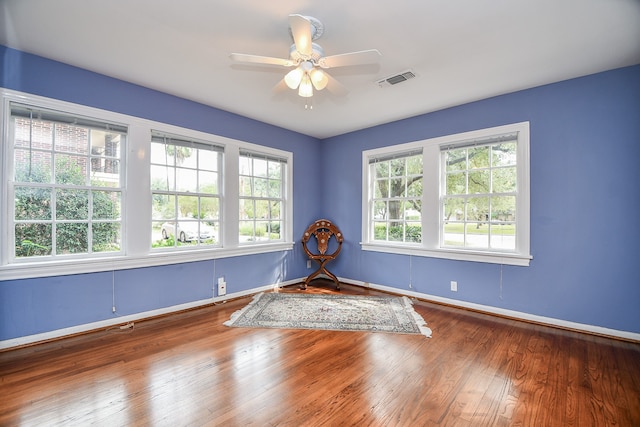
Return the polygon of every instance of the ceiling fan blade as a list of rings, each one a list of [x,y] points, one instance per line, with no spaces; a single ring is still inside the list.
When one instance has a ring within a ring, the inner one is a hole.
[[[326,88],[332,95],[337,96],[345,96],[348,94],[348,90],[336,79],[327,73],[324,74],[328,77],[328,82]]]
[[[367,50],[342,54],[334,55],[321,58],[318,62],[318,65],[323,68],[333,68],[340,67],[375,63],[379,61],[381,54],[378,50],[374,49]]]
[[[230,58],[235,61],[249,63],[263,64],[272,65],[276,65],[288,67],[295,65],[295,64],[292,60],[272,57],[268,57],[248,54],[234,53],[230,54]]]
[[[311,23],[308,19],[301,15],[295,14],[291,14],[289,17],[289,22],[296,49],[297,52],[306,57],[310,56],[312,53],[312,36]]]

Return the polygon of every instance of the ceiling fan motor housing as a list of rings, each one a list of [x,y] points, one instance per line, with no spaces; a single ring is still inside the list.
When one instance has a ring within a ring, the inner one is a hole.
[[[302,54],[296,50],[296,44],[291,45],[289,55],[290,55],[290,59],[298,63],[300,62],[309,61],[314,62],[312,63],[317,64],[320,58],[324,57],[324,51],[322,47],[316,43],[312,43],[312,51],[311,55],[307,57],[307,56]]]

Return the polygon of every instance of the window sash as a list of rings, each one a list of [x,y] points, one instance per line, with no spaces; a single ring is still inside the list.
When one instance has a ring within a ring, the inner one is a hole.
[[[243,149],[239,149],[239,163],[243,158],[251,160],[251,171],[239,171],[239,227],[238,234],[239,244],[243,245],[262,244],[267,242],[284,241],[285,237],[285,228],[287,208],[286,200],[287,184],[287,159],[279,156]],[[267,161],[266,175],[258,175],[254,167],[254,160]],[[279,175],[275,178],[270,176],[269,162],[279,164]],[[278,196],[271,195],[272,186],[274,182],[279,184]],[[267,187],[259,194],[257,182]],[[249,186],[250,194],[246,193],[246,185]],[[266,216],[259,216],[259,212],[266,213]]]
[[[178,250],[205,247],[222,247],[221,230],[223,226],[221,219],[222,203],[221,195],[224,146],[208,142],[153,130],[151,134],[150,145],[156,144],[166,147],[183,147],[195,150],[197,164],[188,166],[181,165],[177,162],[170,164],[164,163],[158,164],[151,161],[149,172],[153,179],[154,167],[165,168],[167,188],[152,188],[151,249],[158,251]],[[207,168],[202,162],[202,153],[207,151],[219,153],[216,165]],[[204,191],[203,178],[215,174],[214,191]],[[181,215],[186,209],[190,210],[191,217]],[[186,190],[184,182],[192,182]]]
[[[47,259],[51,260],[74,257],[117,255],[122,254],[124,172],[121,166],[126,145],[127,127],[78,115],[11,102],[9,106],[10,128],[7,152],[12,162],[11,172],[14,179],[9,181],[10,216],[8,233],[10,242],[8,262],[31,261],[35,259]],[[28,156],[30,171],[33,158],[42,158],[41,167],[50,171],[40,177],[45,181],[33,181],[29,179],[20,179],[15,169],[18,164],[18,156]],[[111,135],[120,135],[116,150],[108,154],[92,152],[94,147],[93,133],[96,129]],[[50,127],[51,132],[44,147],[34,147],[32,130],[34,121],[43,123],[42,127]],[[43,203],[42,207],[48,206],[46,218],[25,218],[18,209],[30,209],[28,204]],[[75,140],[73,132],[63,147],[58,145],[57,137],[60,125],[68,126],[69,130],[82,129],[86,134]],[[28,146],[17,145],[18,119],[25,119],[29,127]],[[107,161],[115,169],[108,173],[98,166]],[[75,178],[68,182],[63,176],[74,174]],[[118,182],[110,181],[104,172],[116,178]],[[45,197],[29,198],[28,194],[37,194]],[[69,164],[63,165],[64,158]]]

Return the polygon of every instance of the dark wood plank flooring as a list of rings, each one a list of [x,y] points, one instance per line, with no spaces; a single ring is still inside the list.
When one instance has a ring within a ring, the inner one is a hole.
[[[42,425],[175,426],[223,425],[228,426],[308,425],[409,426],[640,426],[640,344],[548,328],[420,301],[414,305],[433,331],[433,337],[376,333],[230,328],[221,324],[251,300],[247,297],[221,304],[136,323],[132,330],[112,329],[0,353],[0,426]],[[307,292],[334,292],[330,282],[315,281]],[[377,291],[344,285],[341,293],[379,295]],[[293,286],[280,291],[298,292]]]

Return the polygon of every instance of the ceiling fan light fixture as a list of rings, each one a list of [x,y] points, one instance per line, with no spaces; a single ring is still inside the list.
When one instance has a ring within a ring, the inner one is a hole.
[[[307,98],[313,96],[313,87],[310,79],[308,74],[305,73],[300,84],[298,92],[299,96]]]
[[[310,79],[312,83],[316,90],[320,90],[324,89],[327,85],[329,80],[326,74],[321,70],[314,68],[309,72]]]
[[[303,79],[304,71],[301,67],[297,67],[285,75],[284,80],[287,86],[291,89],[297,89],[301,83],[302,79]]]

